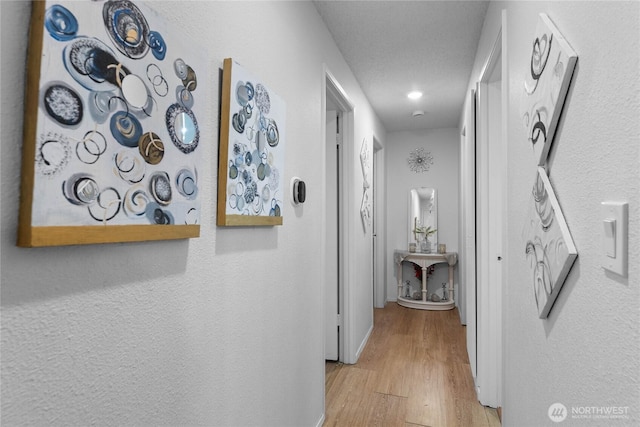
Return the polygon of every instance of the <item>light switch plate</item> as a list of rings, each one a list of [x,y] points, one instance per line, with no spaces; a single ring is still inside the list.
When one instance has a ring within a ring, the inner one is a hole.
[[[603,268],[626,278],[628,267],[628,202],[607,201],[601,203],[602,233],[602,254],[601,256]]]

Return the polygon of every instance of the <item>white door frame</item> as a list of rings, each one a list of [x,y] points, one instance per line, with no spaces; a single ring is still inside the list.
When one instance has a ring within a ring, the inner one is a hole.
[[[353,188],[351,174],[353,168],[354,106],[338,81],[324,63],[323,70],[321,108],[322,122],[322,141],[326,141],[326,113],[327,97],[331,98],[342,113],[343,123],[341,124],[344,148],[339,150],[340,186],[341,194],[339,218],[340,237],[338,242],[340,255],[339,264],[339,308],[341,315],[339,342],[339,360],[345,363],[354,363],[352,359],[353,337],[353,299],[350,294],[349,278],[351,273],[350,253],[353,246],[351,225],[349,220],[353,215],[350,201],[353,201]],[[323,180],[323,200],[329,197],[325,184],[327,169],[326,154],[323,160],[323,167],[325,176]],[[326,316],[325,303],[326,288],[323,288],[323,316]],[[326,233],[323,231],[323,248],[326,248]],[[323,265],[326,265],[324,249],[321,254]],[[325,269],[323,269],[323,283],[327,283]],[[323,346],[323,361],[324,359],[324,344]],[[327,221],[323,220],[323,227]],[[323,320],[323,325],[327,322]]]
[[[326,217],[323,223],[325,227],[326,244],[324,253],[325,257],[324,269],[325,279],[323,288],[325,292],[324,302],[325,324],[325,360],[339,361],[340,322],[339,268],[338,264],[340,249],[338,244],[339,228],[338,204],[339,184],[339,149],[341,138],[338,125],[342,120],[342,112],[337,112],[333,99],[328,99],[326,111],[325,167],[326,173],[324,182],[327,196],[324,203]]]
[[[386,196],[384,182],[385,178],[384,169],[384,156],[383,147],[374,134],[373,139],[373,177],[374,209],[373,213],[374,227],[372,235],[375,243],[374,246],[373,275],[374,281],[373,285],[374,293],[373,291],[374,298],[373,303],[375,308],[384,308],[386,303],[386,288],[385,284],[386,272],[385,254],[386,242],[386,235],[384,209]]]
[[[481,195],[480,202],[480,216],[478,224],[479,242],[477,249],[478,257],[477,320],[477,366],[476,387],[479,401],[484,405],[494,407],[501,407],[502,391],[502,304],[506,263],[502,259],[506,251],[506,230],[505,221],[500,221],[500,217],[506,220],[506,169],[507,131],[506,108],[508,104],[506,54],[506,14],[503,10],[501,27],[492,50],[482,71],[477,86],[477,136],[478,140],[477,149],[479,157],[478,168],[478,187]],[[499,90],[500,113],[490,112],[490,105],[496,101],[494,94]],[[492,77],[497,69],[500,73],[500,81],[498,89]],[[495,114],[499,114],[498,126],[491,128],[491,119],[495,120]],[[498,212],[492,210],[492,206],[499,206]]]
[[[464,298],[460,298],[464,305],[465,314],[461,320],[466,325],[467,337],[467,348],[472,375],[475,379],[477,375],[476,354],[477,337],[476,332],[477,321],[476,316],[476,177],[475,162],[476,154],[475,150],[476,144],[476,95],[475,89],[470,92],[469,104],[462,137],[461,158],[461,207],[461,221],[462,225],[461,230],[462,247],[461,259],[462,263],[460,268],[461,278],[465,290]]]

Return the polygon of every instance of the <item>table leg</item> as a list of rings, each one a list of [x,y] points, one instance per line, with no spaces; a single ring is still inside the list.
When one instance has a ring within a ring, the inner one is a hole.
[[[453,270],[454,266],[450,265],[449,266],[449,274],[448,293],[449,299],[454,302],[454,286],[453,277],[454,273]]]
[[[397,278],[398,282],[397,284],[398,288],[397,292],[397,296],[399,299],[402,295],[402,261],[401,261],[397,263]]]
[[[422,301],[426,302],[427,300],[427,291],[428,293],[427,286],[427,267],[422,267]]]

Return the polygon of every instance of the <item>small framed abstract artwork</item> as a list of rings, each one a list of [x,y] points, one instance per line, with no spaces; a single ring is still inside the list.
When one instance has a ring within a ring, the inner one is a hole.
[[[372,209],[369,191],[370,191],[369,175],[370,167],[370,156],[369,143],[367,138],[364,138],[362,142],[360,153],[360,158],[363,180],[363,190],[360,211],[364,232],[366,233],[371,224]]]
[[[283,221],[284,180],[285,132],[286,106],[283,100],[279,97],[259,79],[228,57],[223,62],[221,100],[218,179],[217,226],[282,225]]]
[[[525,244],[524,253],[528,261],[530,275],[539,317],[546,319],[578,254],[562,212],[544,168],[538,167],[536,179],[532,189],[529,210],[523,232],[523,240]]]
[[[360,153],[360,160],[363,178],[363,188],[368,189],[370,186],[369,180],[370,162],[370,155],[369,144],[367,138],[364,138],[362,142]]]
[[[103,2],[33,1],[28,56],[18,246],[29,247],[174,239],[198,237],[200,232],[199,172],[201,167],[203,137],[200,133],[203,107],[208,103],[208,87],[198,84],[207,78],[203,56],[179,28],[170,27],[159,14],[143,3],[126,0],[111,0]]]
[[[370,197],[368,189],[364,189],[362,198],[360,210],[361,218],[364,231],[366,233],[368,229],[371,225],[372,210]]]
[[[528,65],[524,85],[523,116],[523,123],[528,134],[528,141],[533,151],[536,164],[541,166],[546,164],[550,147],[553,141],[559,118],[571,81],[578,56],[546,14],[540,13],[538,22],[531,46],[530,62]]]

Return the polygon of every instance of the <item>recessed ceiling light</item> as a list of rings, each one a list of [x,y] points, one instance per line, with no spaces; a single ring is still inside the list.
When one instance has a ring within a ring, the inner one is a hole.
[[[423,93],[418,91],[415,91],[411,92],[407,95],[409,99],[416,100],[422,97]]]

